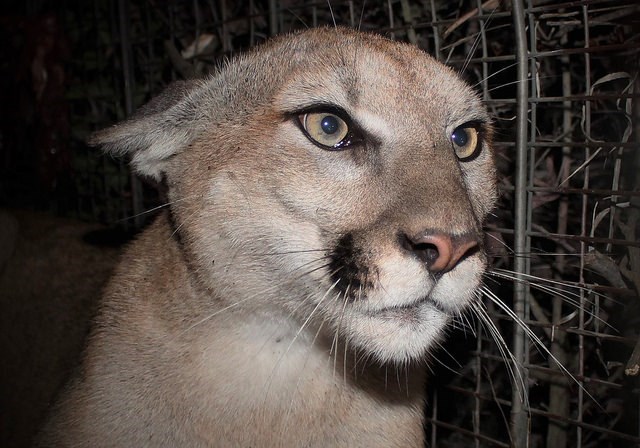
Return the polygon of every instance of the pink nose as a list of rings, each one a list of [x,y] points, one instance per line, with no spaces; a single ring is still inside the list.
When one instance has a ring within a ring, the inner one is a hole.
[[[429,271],[433,273],[444,273],[452,269],[465,257],[477,251],[480,246],[479,236],[475,233],[467,233],[459,235],[450,235],[442,232],[428,231],[417,236],[411,237],[406,236],[404,247],[411,252],[426,264]]]

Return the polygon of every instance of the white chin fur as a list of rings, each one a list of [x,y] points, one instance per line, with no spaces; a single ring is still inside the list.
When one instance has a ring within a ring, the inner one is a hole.
[[[437,309],[426,301],[414,307],[403,309],[392,309],[371,314],[367,314],[354,311],[353,315],[344,317],[349,321],[347,330],[349,343],[355,345],[356,351],[368,353],[383,363],[394,363],[401,364],[409,361],[422,359],[435,344],[439,342],[450,319],[448,315]]]
[[[452,317],[465,309],[471,301],[481,281],[484,263],[480,257],[470,257],[462,262],[453,270],[445,274],[434,284],[422,267],[405,260],[402,270],[413,274],[409,276],[385,275],[380,278],[380,284],[361,302],[357,301],[346,306],[341,331],[359,352],[369,353],[383,362],[403,363],[408,361],[423,359],[428,353],[441,339]],[[397,267],[387,270],[383,267],[382,271],[392,273]]]

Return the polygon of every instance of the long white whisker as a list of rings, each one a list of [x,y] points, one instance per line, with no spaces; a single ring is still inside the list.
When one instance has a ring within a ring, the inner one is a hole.
[[[166,202],[162,204],[151,208],[152,209],[145,210],[139,213],[122,218],[115,222],[122,222],[134,219],[138,217],[146,215],[178,203],[187,200],[191,199],[198,196],[198,194],[192,194],[194,195],[189,195],[185,197],[171,201]]]
[[[365,8],[366,2],[366,0],[364,0],[362,4],[362,6],[359,20],[357,30],[360,31],[362,26]]]
[[[472,48],[469,52],[469,55],[462,68],[459,73],[464,73],[467,69],[475,52],[480,44],[482,36],[482,32],[478,32],[473,44],[472,43]],[[488,26],[492,19],[495,10],[492,10],[489,16],[485,22],[480,25],[482,27]]]
[[[180,337],[190,331],[194,328],[213,318],[218,315],[236,307],[246,302],[281,288],[281,285],[274,285],[266,289],[262,290],[230,304],[210,314],[195,322],[176,335],[176,337]],[[308,275],[310,273],[328,266],[328,263],[310,271],[304,271],[292,279],[293,281]]]
[[[522,394],[521,398],[528,406],[528,397],[526,393],[525,394],[526,388],[524,379],[521,374],[520,370],[514,370],[513,366],[517,365],[517,361],[495,324],[491,319],[481,300],[478,300],[473,303],[473,309],[476,313],[481,323],[490,334],[495,342],[498,349],[502,357],[505,361],[505,366],[510,376],[515,383],[519,382],[521,387]],[[486,288],[482,287],[481,290],[487,294]],[[496,296],[495,300],[500,300]]]
[[[558,369],[570,378],[596,405],[602,409],[602,406],[597,401],[576,378],[556,357],[544,344],[540,338],[522,321],[518,315],[505,304],[489,289],[483,286],[481,289],[487,298],[488,298],[512,319],[525,333],[533,343],[557,365]]]
[[[567,284],[566,282],[540,277],[528,274],[520,274],[524,278],[519,278],[509,271],[499,269],[488,271],[486,274],[493,275],[498,278],[502,278],[526,284],[536,289],[561,298],[567,303],[578,309],[582,308],[579,299],[583,299],[578,293],[574,293],[565,289],[560,289],[560,287],[570,286],[582,291],[586,291],[594,294],[599,297],[605,297],[580,285]],[[614,327],[596,314],[588,310],[583,310],[589,317],[594,319],[611,330],[616,331]],[[585,300],[588,305],[595,306],[593,302]],[[544,285],[544,282],[551,284],[553,286]]]
[[[328,289],[309,314],[292,339],[287,347],[274,364],[270,374],[266,381],[264,388],[265,391],[264,396],[265,402],[267,399],[268,393],[278,368],[297,340],[300,335],[309,323],[317,310],[318,310],[325,299],[335,287],[339,280],[338,280]],[[316,338],[317,336],[319,333],[316,333]]]
[[[334,12],[332,8],[331,1],[329,0],[327,0],[327,2],[331,16],[333,23],[334,28],[338,29],[337,28],[336,20]]]
[[[518,65],[517,63],[513,63],[513,64],[508,65],[499,70],[497,70],[489,75],[485,77],[475,84],[472,85],[473,88],[477,88],[479,86],[483,83],[495,76],[496,76],[505,71]]]
[[[339,343],[339,338],[345,311],[349,299],[349,288],[347,287],[344,293],[344,297],[343,304],[337,326],[335,330],[331,348],[330,353],[335,349],[334,356],[334,360],[333,373],[335,378],[336,367],[338,355]],[[339,298],[339,295],[336,297]],[[346,344],[345,349],[346,351]]]
[[[290,343],[285,352],[285,355],[290,348],[291,348],[298,337],[306,327],[315,313],[319,308],[323,302],[326,298],[337,285],[339,283],[340,279],[335,281],[318,302],[301,326]]]

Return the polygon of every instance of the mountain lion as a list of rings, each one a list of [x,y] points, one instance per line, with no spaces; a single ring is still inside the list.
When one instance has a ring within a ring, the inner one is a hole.
[[[413,46],[346,29],[315,29],[275,39],[229,62],[206,79],[175,83],[130,119],[94,135],[91,142],[114,154],[129,154],[136,172],[166,182],[169,200],[167,210],[128,248],[105,293],[79,369],[55,406],[39,440],[41,446],[260,447],[422,447],[425,357],[441,340],[450,322],[477,299],[486,263],[481,226],[496,197],[490,118],[474,92],[453,72]]]

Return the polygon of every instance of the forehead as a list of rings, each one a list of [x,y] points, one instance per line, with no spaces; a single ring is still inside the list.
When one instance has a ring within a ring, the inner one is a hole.
[[[284,111],[293,111],[320,105],[338,106],[348,112],[357,111],[394,124],[402,115],[402,122],[412,117],[443,126],[453,126],[469,120],[486,120],[485,112],[473,91],[452,71],[415,47],[390,41],[377,36],[333,33],[327,31],[306,36],[293,50],[288,73],[275,97],[275,106]]]

